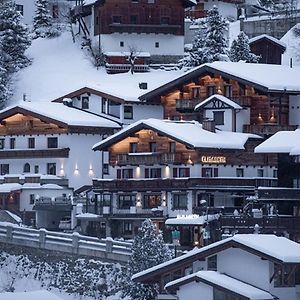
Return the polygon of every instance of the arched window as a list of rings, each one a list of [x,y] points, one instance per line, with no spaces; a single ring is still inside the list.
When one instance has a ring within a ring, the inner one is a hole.
[[[24,173],[29,173],[30,171],[30,164],[29,163],[25,163],[23,170]]]

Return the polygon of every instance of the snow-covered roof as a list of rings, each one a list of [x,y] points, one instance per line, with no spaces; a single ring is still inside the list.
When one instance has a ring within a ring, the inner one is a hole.
[[[18,223],[22,223],[22,219],[20,217],[13,213],[7,210],[5,210],[6,213]]]
[[[8,107],[0,111],[0,118],[3,113],[7,113],[11,110],[12,111],[20,109],[52,119],[70,126],[96,127],[115,128],[120,128],[120,125],[113,121],[90,113],[82,110],[67,106],[61,103],[49,102],[42,101],[44,102],[24,102],[17,105]]]
[[[26,300],[41,300],[39,299],[48,300],[62,300],[62,298],[48,291],[44,290],[39,290],[41,291],[22,292],[5,292],[1,294],[1,300],[21,300],[19,299]]]
[[[202,281],[209,285],[210,283],[214,286],[217,286],[250,299],[251,300],[261,300],[274,299],[274,297],[269,293],[263,290],[231,277],[221,273],[214,271],[199,271],[199,272],[185,276],[176,280],[169,282],[165,287],[166,289],[171,288],[175,286],[179,286],[189,282],[194,281],[197,279],[201,282]]]
[[[15,191],[20,190],[22,186],[18,183],[2,183],[4,184],[0,184],[0,193],[9,193]]]
[[[244,149],[245,144],[249,138],[262,138],[257,135],[217,130],[216,132],[213,132],[203,129],[202,124],[196,121],[175,121],[155,119],[146,119],[135,122],[118,132],[93,146],[93,150],[100,150],[105,148],[126,137],[132,133],[140,130],[144,128],[151,129],[189,146],[193,148],[208,148],[231,149]]]
[[[255,148],[255,152],[258,153],[288,153],[291,155],[300,155],[300,129],[296,129],[295,131],[281,131],[276,133],[265,141]]]
[[[99,215],[91,213],[84,213],[76,215],[76,218],[81,219],[92,220],[99,219],[100,217]]]
[[[256,36],[250,39],[249,38],[249,42],[250,44],[256,41],[263,39],[267,39],[279,45],[285,49],[286,48],[286,44],[285,43],[281,41],[276,38],[266,34],[261,34],[263,35]]]
[[[180,216],[180,215],[175,218],[170,218],[165,221],[165,224],[168,225],[202,225],[218,218],[220,216],[217,214],[215,215],[208,215],[202,216],[196,215],[184,216]]]
[[[268,257],[268,259],[272,258],[277,261],[288,263],[295,263],[300,264],[300,244],[299,244],[284,237],[279,237],[274,235],[260,234],[237,234],[233,236],[201,248],[196,248],[183,255],[133,275],[131,279],[138,280],[144,277],[152,276],[153,273],[157,274],[161,270],[163,270],[175,264],[178,265],[187,261],[196,261],[200,258],[203,258],[212,254],[214,250],[217,253],[224,250],[226,247],[230,248],[233,246],[237,247],[241,244],[246,252],[248,247],[252,253],[257,252],[257,255]]]
[[[203,107],[211,101],[215,99],[217,99],[226,104],[232,108],[237,109],[243,109],[240,105],[233,101],[222,95],[217,94],[213,94],[215,95],[212,95],[200,103],[195,106],[195,110],[198,110]]]

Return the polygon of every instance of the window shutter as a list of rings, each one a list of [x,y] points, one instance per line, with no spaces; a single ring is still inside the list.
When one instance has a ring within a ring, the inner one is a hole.
[[[149,178],[149,168],[145,168],[145,178]]]
[[[121,179],[121,169],[118,169],[117,172],[117,179]]]
[[[214,172],[213,176],[216,177],[218,177],[218,168],[214,168],[213,172],[214,170]]]
[[[173,177],[175,178],[179,176],[177,175],[178,173],[178,169],[177,168],[173,168]]]

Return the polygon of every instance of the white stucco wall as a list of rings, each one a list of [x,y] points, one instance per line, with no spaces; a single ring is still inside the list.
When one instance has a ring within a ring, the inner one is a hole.
[[[129,49],[129,47],[135,47],[137,50],[137,52],[148,52],[152,55],[176,55],[180,56],[184,54],[184,37],[168,34],[156,34],[152,33],[148,34],[138,34],[134,33],[130,34],[126,33],[114,33],[112,34],[101,34],[100,39],[102,47],[102,52],[127,52]],[[92,41],[94,46],[98,46],[99,40],[99,36],[94,36]],[[160,43],[158,49],[154,46],[156,42]],[[120,41],[124,42],[124,47],[120,47]]]
[[[300,125],[300,95],[296,95],[298,96],[289,96],[289,124],[292,125]]]
[[[22,20],[24,24],[28,25],[32,24],[34,15],[35,15],[35,0],[15,0],[15,3],[18,5],[23,5],[23,12],[24,12],[23,16],[21,20]]]
[[[237,17],[237,5],[236,5],[232,3],[228,3],[220,1],[210,0],[206,1],[204,1],[204,8],[205,10],[209,10],[213,8],[213,6],[217,6],[220,14],[225,18],[235,19],[236,21]]]
[[[202,299],[209,300],[213,300],[213,287],[210,286],[200,282],[192,282],[179,287],[179,291],[178,289],[177,294],[179,300],[197,300]]]
[[[224,273],[228,275],[255,286],[265,290],[270,290],[270,285],[269,280],[273,274],[270,275],[270,262],[267,260],[263,260],[258,256],[252,254],[248,252],[242,250],[238,248],[231,248],[220,252],[217,256],[217,267],[219,272]]]

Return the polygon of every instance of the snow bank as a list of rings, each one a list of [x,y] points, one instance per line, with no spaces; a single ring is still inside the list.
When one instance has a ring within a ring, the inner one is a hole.
[[[42,300],[40,299],[47,300],[61,300],[63,299],[59,297],[50,292],[41,290],[42,291],[24,292],[11,293],[9,292],[1,294],[0,295],[1,300]]]

